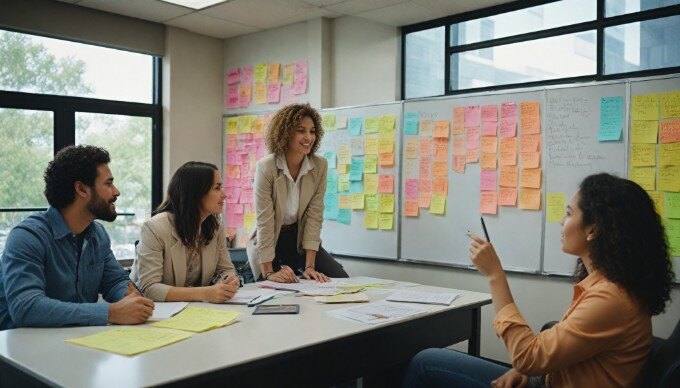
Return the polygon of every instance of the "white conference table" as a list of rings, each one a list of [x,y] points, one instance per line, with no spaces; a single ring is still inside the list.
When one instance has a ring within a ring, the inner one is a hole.
[[[285,296],[264,303],[269,304],[300,303],[300,315],[251,315],[254,308],[240,305],[190,304],[199,306],[241,312],[237,322],[225,327],[198,334],[178,343],[131,357],[124,356],[65,343],[64,340],[109,330],[113,327],[78,327],[45,329],[29,328],[13,329],[0,332],[0,386],[129,387],[167,385],[174,386],[290,386],[327,386],[364,376],[365,387],[374,380],[383,386],[392,369],[401,370],[418,351],[432,347],[442,348],[469,339],[469,354],[479,355],[481,307],[492,302],[489,294],[418,285],[407,290],[440,292],[453,291],[462,294],[449,306],[417,304],[428,309],[428,313],[398,321],[372,325],[329,317],[326,311],[352,306],[348,304],[318,304],[311,297]],[[370,294],[370,302],[382,300],[390,294]],[[251,283],[243,289],[256,287]]]

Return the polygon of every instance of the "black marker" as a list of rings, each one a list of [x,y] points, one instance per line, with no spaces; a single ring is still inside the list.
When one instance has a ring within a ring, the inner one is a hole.
[[[480,217],[481,222],[483,230],[484,233],[486,238],[487,242],[490,242],[490,240],[487,229],[485,225],[485,223],[483,217]]]

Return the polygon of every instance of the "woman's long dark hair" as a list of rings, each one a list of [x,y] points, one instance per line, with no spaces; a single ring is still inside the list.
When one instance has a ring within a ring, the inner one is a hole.
[[[174,214],[174,226],[184,246],[191,249],[197,249],[202,245],[206,245],[211,241],[219,226],[218,218],[214,215],[209,216],[200,224],[200,210],[203,197],[212,189],[214,178],[214,172],[219,170],[215,165],[208,163],[191,161],[184,164],[177,170],[170,180],[166,198],[152,214],[155,215],[164,212],[168,212]],[[200,227],[200,238],[198,235]]]
[[[670,258],[669,247],[662,222],[649,195],[637,183],[604,173],[587,176],[580,185],[580,197],[578,205],[582,213],[582,226],[595,225],[595,237],[590,243],[589,249],[593,267],[601,271],[608,279],[624,288],[635,298],[639,300],[644,307],[652,316],[664,311],[666,302],[670,300],[670,290],[674,275]],[[583,264],[579,258],[575,274],[577,280],[583,280],[588,274]]]

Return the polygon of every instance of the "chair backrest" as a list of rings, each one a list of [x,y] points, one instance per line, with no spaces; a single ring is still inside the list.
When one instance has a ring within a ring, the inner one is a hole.
[[[670,336],[666,340],[662,340],[655,337],[653,348],[649,358],[641,375],[640,386],[664,388],[671,387],[675,388],[680,387],[680,320],[679,320]]]

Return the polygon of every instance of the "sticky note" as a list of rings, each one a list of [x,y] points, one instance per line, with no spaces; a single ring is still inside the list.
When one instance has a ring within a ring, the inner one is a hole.
[[[404,134],[409,135],[417,135],[418,133],[419,116],[417,112],[404,112]]]
[[[646,95],[642,95],[632,96],[631,101],[630,112],[632,120],[658,120],[659,118],[658,114],[659,106],[658,94],[648,94]]]
[[[419,156],[422,157],[428,157],[432,155],[433,151],[433,144],[432,139],[428,138],[421,137],[419,140]]]
[[[384,115],[379,118],[379,131],[382,133],[394,131],[395,127],[396,117],[393,115]]]
[[[367,194],[376,194],[378,189],[378,175],[374,173],[365,173],[364,176],[364,193]]]
[[[343,129],[347,128],[347,121],[348,121],[346,117],[336,117],[336,129]]]
[[[379,229],[382,230],[392,230],[393,228],[393,224],[394,214],[390,213],[380,213],[379,216]]]
[[[680,142],[676,143],[661,144],[659,147],[659,166],[676,166],[680,165]]]
[[[351,223],[351,210],[347,209],[339,209],[338,212],[337,217],[337,221],[343,224],[350,225]]]
[[[432,163],[432,175],[436,177],[443,177],[447,176],[448,172],[447,171],[447,163],[445,162],[440,162],[436,161]]]
[[[379,196],[380,210],[381,213],[393,213],[394,211],[394,195],[392,194],[380,194]]]
[[[512,166],[517,164],[517,137],[512,137],[510,138],[501,138],[500,147],[500,162],[501,166]]]
[[[256,63],[254,70],[254,73],[253,77],[256,82],[260,82],[264,83],[266,81],[268,73],[268,63],[266,62]]]
[[[664,219],[663,221],[666,233],[668,240],[670,246],[671,256],[680,256],[680,220],[672,219]]]
[[[430,200],[429,211],[432,214],[440,215],[444,215],[446,207],[446,196],[438,195],[432,195]]]
[[[498,124],[497,122],[483,122],[482,125],[482,136],[491,136],[496,137]]]
[[[452,147],[453,151],[453,155],[465,155],[466,151],[465,144],[465,138],[461,136],[455,136],[453,139],[453,145]]]
[[[379,156],[379,164],[381,168],[388,168],[394,166],[394,154],[393,152],[391,153],[381,153]]]
[[[363,210],[364,208],[364,194],[360,194],[356,193],[358,194],[352,194],[351,205],[352,210]]]
[[[255,85],[255,103],[258,104],[265,104],[267,101],[267,85],[263,82],[256,82]]]
[[[517,107],[515,103],[513,102],[505,102],[501,104],[501,118],[503,119],[512,120],[516,120],[517,116]]]
[[[331,193],[327,192],[324,197],[324,216],[323,214],[324,219],[336,220],[337,218],[339,207],[339,201],[337,193]]]
[[[437,138],[448,138],[449,136],[449,128],[450,124],[448,120],[439,120],[441,121],[436,121],[434,127],[434,137]]]
[[[495,191],[497,186],[497,177],[496,170],[481,170],[480,189],[482,191]]]
[[[188,333],[149,329],[125,327],[121,327],[82,337],[66,340],[65,342],[127,356],[131,356],[148,351],[160,348],[189,338],[192,334]]]
[[[654,204],[656,211],[659,215],[664,215],[664,203],[663,192],[655,191],[649,191],[646,193],[648,193]]]
[[[428,158],[421,158],[419,162],[420,179],[430,179],[432,176],[432,159]]]
[[[379,139],[377,135],[367,135],[364,139],[364,144],[365,154],[368,155],[378,155],[379,153]]]
[[[540,165],[540,152],[521,152],[520,155],[521,166],[524,168],[538,168]]]
[[[680,117],[680,91],[674,91],[667,93],[661,94],[661,104],[662,118],[669,118]]]
[[[364,197],[366,211],[373,211],[378,212],[379,210],[379,206],[378,195],[376,194],[365,194]]]
[[[360,137],[351,137],[350,139],[350,143],[351,155],[354,156],[360,156],[364,155],[365,151],[364,150],[364,140]]]
[[[363,181],[350,181],[350,193],[355,194],[360,194],[364,193]]]
[[[363,123],[363,118],[357,117],[353,118],[350,118],[349,121],[348,131],[351,136],[360,136],[362,131]]]
[[[453,117],[453,129],[452,131],[454,135],[457,134],[463,134],[464,132],[464,108],[462,107],[457,107],[452,109]]]
[[[368,211],[364,212],[364,227],[367,229],[378,229],[379,225],[379,213],[376,211]]]
[[[510,187],[500,187],[498,193],[498,206],[516,206],[517,194],[517,189]]]
[[[350,166],[349,179],[351,181],[358,181],[362,180],[363,173],[364,167],[364,160],[360,158],[352,158]]]
[[[418,157],[418,150],[419,148],[418,143],[418,139],[414,137],[410,137],[406,139],[405,156],[406,159],[414,159]]]
[[[379,118],[377,117],[370,117],[365,119],[364,123],[365,127],[365,133],[377,133],[379,128]]]
[[[437,162],[447,162],[448,156],[448,139],[440,138],[434,138],[434,160]]]
[[[280,74],[280,64],[278,63],[270,63],[268,67],[268,80],[269,84],[278,83]]]
[[[328,168],[336,168],[337,165],[336,160],[336,155],[334,151],[324,151],[323,154],[324,158],[328,161]]]
[[[189,306],[182,311],[171,318],[158,322],[151,323],[151,326],[194,332],[201,332],[225,326],[234,322],[240,313],[233,311],[227,311]]]
[[[628,179],[634,181],[644,189],[650,191],[656,190],[655,184],[656,172],[656,167],[630,167]]]
[[[479,126],[480,114],[480,106],[465,106],[464,109],[464,125],[467,129],[467,127],[475,127]]]
[[[467,150],[472,149],[480,148],[480,132],[479,128],[470,127],[466,127],[465,131],[466,133],[466,146]]]
[[[428,192],[421,192],[423,191],[419,192],[418,200],[418,204],[420,208],[429,208],[431,200],[432,194],[431,192],[427,193]]]
[[[412,200],[406,200],[404,204],[404,215],[407,217],[418,217],[419,215],[419,210],[418,201],[416,200],[410,199]]]
[[[520,105],[520,114],[522,135],[541,133],[540,122],[540,106],[538,102],[521,102]]]
[[[433,121],[428,119],[424,119],[419,121],[419,129],[420,135],[426,137],[431,137],[433,134],[433,130],[434,126]]]
[[[623,124],[623,97],[619,96],[613,97],[602,97],[600,101],[600,124],[598,136],[598,141],[617,141],[621,139]]]
[[[283,84],[292,84],[294,81],[294,64],[290,63],[292,64],[288,64],[284,65],[283,72]]]
[[[453,171],[461,174],[465,173],[466,157],[467,156],[459,155],[455,155],[452,160],[452,169]]]
[[[516,136],[517,124],[516,120],[502,119],[501,124],[501,129],[500,134],[501,138],[505,138],[514,137]]]
[[[546,195],[547,222],[560,222],[564,215],[566,206],[566,194],[559,192],[548,192]]]
[[[480,165],[483,170],[496,170],[497,168],[497,157],[496,153],[482,153],[481,156],[481,160]]]
[[[523,188],[519,194],[519,208],[526,210],[540,210],[541,197],[541,193],[540,189]]]
[[[468,149],[466,153],[465,159],[466,163],[476,163],[479,161],[479,157],[480,151],[479,153],[479,148],[475,148],[473,149]]]
[[[352,195],[339,195],[339,208],[342,209],[351,209],[352,201]]]
[[[434,177],[433,179],[432,190],[433,194],[437,195],[446,196],[448,193],[448,178],[446,177]]]
[[[498,121],[498,109],[497,105],[486,105],[481,107],[481,119],[483,123],[486,122],[492,122],[494,123]]]
[[[542,168],[523,168],[521,173],[520,182],[520,186],[524,188],[532,188],[539,189],[541,186],[541,176]]]
[[[380,174],[378,177],[378,192],[388,194],[394,192],[394,174]]]
[[[406,199],[410,199],[414,200],[418,198],[419,185],[419,181],[416,179],[406,179],[405,186],[405,193]]]
[[[338,163],[343,165],[347,165],[351,164],[351,147],[348,145],[344,145],[344,144],[338,146],[337,151]]]
[[[480,214],[497,214],[497,208],[498,204],[496,191],[482,191],[480,195],[480,199],[479,208]]]
[[[658,181],[658,190],[670,192],[680,192],[680,166],[675,165],[673,166],[663,166],[659,167],[658,174],[659,172]]]
[[[534,134],[532,135],[523,135],[521,138],[520,148],[520,152],[536,152],[540,151],[541,138],[541,134]]]
[[[658,135],[658,128],[659,126],[658,121],[642,121],[638,120],[636,121],[632,121],[631,128],[631,143],[637,143],[656,144]]]
[[[323,114],[321,115],[322,119],[322,124],[324,129],[329,130],[333,130],[335,129],[335,125],[336,115],[334,114]]]
[[[635,167],[646,166],[656,166],[656,145],[652,144],[631,144],[631,148],[630,157],[631,158],[630,165]]]
[[[347,174],[349,170],[348,164],[338,164],[337,167],[337,172],[340,174]]]
[[[663,144],[676,142],[680,142],[680,120],[674,120],[672,121],[662,122],[660,131],[659,136],[659,142]]]
[[[349,174],[344,173],[338,175],[338,192],[346,192],[350,190],[349,178]]]
[[[390,153],[394,152],[394,142],[395,142],[393,137],[379,137],[379,153]]]
[[[664,195],[664,213],[665,217],[677,219],[680,218],[680,193],[665,192]]]
[[[481,152],[484,153],[491,153],[495,154],[497,151],[498,138],[494,136],[483,136],[481,139]]]

